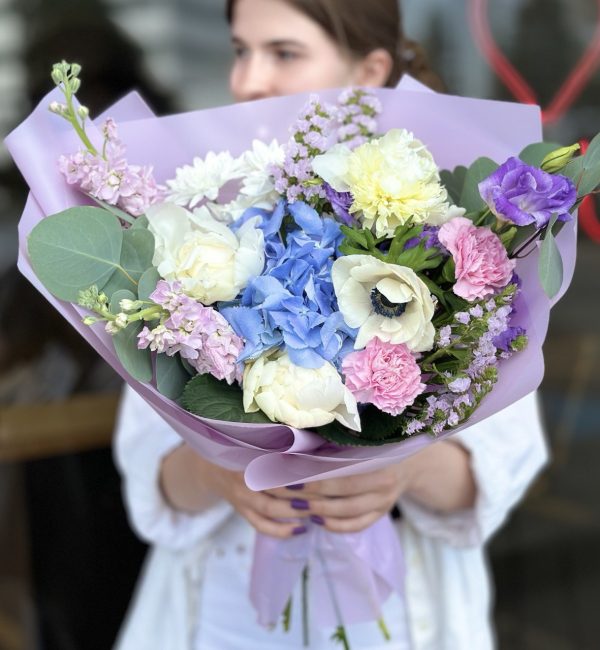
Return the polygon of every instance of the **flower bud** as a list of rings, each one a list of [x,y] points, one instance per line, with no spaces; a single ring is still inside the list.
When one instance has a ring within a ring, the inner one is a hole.
[[[81,65],[76,63],[72,63],[70,67],[72,77],[77,77],[81,71]]]
[[[114,321],[108,321],[105,326],[105,331],[109,334],[114,335],[118,333],[119,333],[120,329],[115,323]]]
[[[117,314],[116,318],[114,322],[116,327],[120,329],[124,329],[127,327],[128,323],[128,318],[127,314],[121,312],[121,313]]]
[[[60,64],[54,64],[51,74],[51,78],[56,85],[60,85],[64,80],[64,75]]]
[[[78,111],[78,115],[82,121],[89,117],[89,109],[85,106],[81,105],[83,106],[79,106]]]
[[[81,80],[77,78],[75,78],[70,81],[71,89],[73,94],[77,93],[81,86]]]
[[[60,116],[64,115],[67,109],[66,105],[60,103],[56,101],[54,101],[50,103],[49,108],[50,111]]]
[[[558,173],[568,164],[573,157],[580,149],[580,145],[576,143],[570,146],[558,148],[545,156],[540,165],[541,169],[549,173]]]
[[[82,321],[84,325],[90,326],[96,323],[99,319],[95,317],[91,316],[86,316]]]

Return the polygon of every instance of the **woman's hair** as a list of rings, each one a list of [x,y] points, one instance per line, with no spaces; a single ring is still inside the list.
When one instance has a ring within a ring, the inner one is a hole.
[[[302,13],[322,27],[329,36],[342,48],[355,58],[363,58],[377,48],[383,48],[392,56],[393,68],[386,84],[391,87],[395,86],[403,74],[407,73],[435,90],[444,90],[443,82],[430,68],[423,48],[416,42],[408,39],[404,36],[399,5],[399,0],[280,0]],[[232,22],[235,0],[226,0],[226,15],[228,22]]]

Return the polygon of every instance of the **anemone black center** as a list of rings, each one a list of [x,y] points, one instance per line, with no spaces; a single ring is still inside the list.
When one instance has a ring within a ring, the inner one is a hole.
[[[379,315],[389,318],[395,318],[401,315],[405,312],[408,303],[394,303],[388,300],[377,288],[373,288],[370,295],[371,301],[375,312]]]

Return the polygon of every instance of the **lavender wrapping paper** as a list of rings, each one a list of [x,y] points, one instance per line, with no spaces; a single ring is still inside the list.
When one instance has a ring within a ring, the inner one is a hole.
[[[6,144],[32,190],[19,225],[19,269],[97,351],[193,448],[210,460],[229,469],[245,471],[246,482],[251,489],[260,490],[283,485],[364,472],[395,463],[435,441],[422,435],[403,442],[379,447],[337,448],[313,433],[278,424],[261,425],[221,422],[194,416],[160,394],[151,386],[134,381],[123,369],[101,324],[91,328],[81,324],[81,309],[53,298],[35,277],[27,255],[26,238],[36,224],[46,216],[86,201],[84,197],[65,183],[56,166],[57,157],[80,148],[69,124],[47,111],[49,102],[62,99],[57,89],[44,98],[30,116],[6,140]],[[305,538],[282,543],[258,534],[253,568],[252,597],[263,625],[276,621],[307,559],[317,546],[324,553],[325,563],[344,597],[342,607],[346,622],[378,618],[381,604],[392,590],[401,591],[403,568],[398,538],[386,518],[362,534],[340,536],[312,527]],[[285,141],[292,121],[309,96],[305,94],[156,118],[134,92],[105,112],[116,120],[131,163],[153,165],[159,182],[174,176],[175,168],[211,151],[229,149],[236,156],[249,147],[253,139]],[[379,128],[403,127],[413,131],[429,148],[441,169],[468,164],[481,155],[501,162],[530,143],[541,140],[541,125],[538,107],[425,93],[414,83],[407,89],[379,89],[375,91],[384,105]],[[524,282],[516,322],[529,332],[528,349],[501,364],[498,383],[469,421],[468,427],[490,416],[537,388],[543,376],[542,345],[547,331],[550,303],[542,290],[537,277],[537,253],[518,262],[517,271]],[[575,226],[571,222],[561,232],[557,240],[564,262],[563,295],[572,277],[575,258]],[[311,596],[322,623],[336,624],[324,580],[311,581]],[[338,90],[320,92],[322,100],[335,101]],[[94,142],[101,142],[100,133],[92,127],[89,131]],[[339,566],[342,552],[349,559]],[[387,553],[375,553],[375,548],[387,549]]]

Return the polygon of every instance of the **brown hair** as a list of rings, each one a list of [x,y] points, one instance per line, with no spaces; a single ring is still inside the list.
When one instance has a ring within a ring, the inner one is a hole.
[[[302,13],[321,26],[330,37],[353,57],[362,58],[377,48],[383,48],[392,56],[393,68],[386,85],[390,87],[394,87],[405,72],[436,90],[444,90],[443,81],[430,69],[424,49],[416,42],[404,37],[398,0],[280,0]],[[226,15],[228,22],[232,22],[235,0],[226,0]]]

